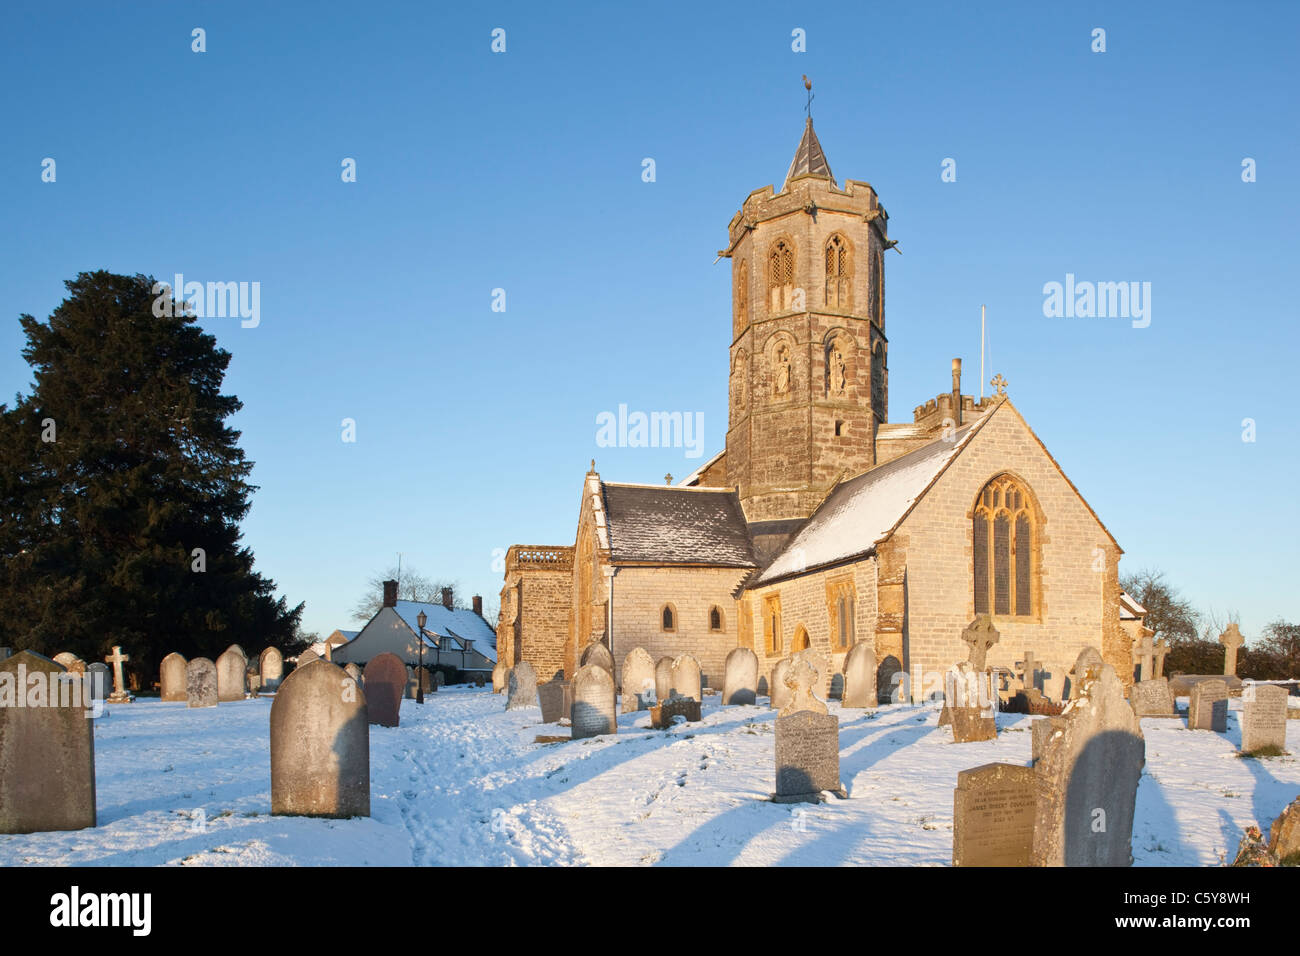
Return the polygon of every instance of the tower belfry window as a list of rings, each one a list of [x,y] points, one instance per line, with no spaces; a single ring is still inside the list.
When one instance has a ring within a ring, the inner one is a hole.
[[[794,284],[794,250],[788,241],[782,239],[776,241],[769,252],[768,261],[769,283],[769,309],[773,312],[787,311],[792,308]]]
[[[825,249],[825,300],[827,308],[846,311],[852,308],[852,268],[851,251],[848,243],[841,235],[834,235],[828,242]]]

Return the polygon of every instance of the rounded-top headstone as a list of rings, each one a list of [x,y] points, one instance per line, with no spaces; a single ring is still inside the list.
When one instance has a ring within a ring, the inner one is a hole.
[[[407,667],[400,658],[388,651],[377,655],[367,663],[364,671],[366,699],[369,723],[389,727],[398,727],[400,718],[400,707],[407,685]]]
[[[493,668],[492,673],[492,686],[494,694],[500,693],[506,690],[506,685],[510,669],[502,662],[498,662]]]
[[[660,701],[667,700],[671,695],[673,657],[660,657],[655,664],[656,698]]]
[[[244,699],[246,694],[246,681],[247,659],[236,645],[232,645],[218,657],[216,662],[218,693],[219,700],[223,702],[239,701]]]
[[[702,702],[701,676],[699,663],[694,657],[688,654],[683,654],[673,660],[671,674],[671,694],[696,700]]]
[[[369,750],[367,697],[347,673],[329,662],[317,661],[295,669],[283,682],[271,705],[270,724],[271,798],[273,814],[336,817],[370,816]]]
[[[0,833],[23,833],[79,829],[96,826],[95,775],[93,721],[86,719],[90,702],[85,699],[85,678],[67,672],[63,666],[32,651],[22,651],[0,662],[0,786]],[[17,706],[17,694],[22,696],[23,706]]]
[[[789,701],[791,694],[785,682],[785,678],[789,670],[791,661],[788,657],[777,662],[773,669],[772,677],[769,683],[770,689],[770,697],[769,701],[770,707],[779,710],[783,709]]]
[[[182,702],[188,699],[186,684],[186,659],[178,653],[174,652],[164,657],[160,664],[160,697],[163,702]]]
[[[574,678],[572,686],[571,735],[574,740],[617,733],[617,721],[615,709],[615,687],[612,673],[598,663],[590,663],[579,668]]]
[[[210,659],[200,657],[189,661],[186,665],[186,684],[188,707],[199,708],[217,706],[219,698],[216,666]]]
[[[284,677],[283,656],[280,650],[274,647],[267,647],[260,654],[258,660],[258,666],[262,687],[268,689],[276,689]]]
[[[248,659],[248,655],[244,649],[238,644],[232,644],[225,650],[229,651],[233,651],[241,656],[247,661]]]
[[[722,702],[727,705],[753,705],[756,701],[758,678],[758,659],[753,650],[745,647],[737,647],[728,654],[724,666],[724,684]]]
[[[622,673],[622,711],[626,713],[647,709],[657,697],[656,692],[655,665],[648,651],[639,646],[633,648],[625,658]]]
[[[583,650],[579,660],[579,667],[584,666],[590,663],[596,663],[603,667],[613,675],[614,669],[614,662],[612,654],[607,646],[602,642],[594,642],[587,645]]]
[[[84,673],[86,665],[83,660],[76,655],[70,652],[60,652],[53,657],[53,661],[59,664],[68,672],[77,672]]]
[[[844,683],[841,705],[846,708],[874,708],[878,705],[876,656],[873,644],[866,641],[858,641],[847,653],[844,664]]]
[[[507,680],[507,700],[505,709],[509,711],[529,708],[538,706],[536,674],[531,664],[526,661],[521,661],[510,670]]]

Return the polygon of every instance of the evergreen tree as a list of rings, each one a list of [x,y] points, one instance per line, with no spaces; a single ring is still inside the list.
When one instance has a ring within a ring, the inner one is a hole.
[[[147,688],[154,679],[160,658],[169,652],[212,657],[236,642],[251,654],[267,645],[290,647],[303,609],[273,598],[274,584],[254,571],[252,551],[240,545],[239,523],[249,511],[251,464],[237,444],[239,433],[224,423],[242,404],[220,390],[230,358],[177,302],[169,315],[156,315],[153,278],[96,271],[66,282],[70,294],[44,323],[24,314],[20,319],[27,343],[22,353],[34,372],[34,390],[10,409],[0,404],[0,643],[51,655],[67,649],[89,661],[101,659],[115,643],[122,645]]]

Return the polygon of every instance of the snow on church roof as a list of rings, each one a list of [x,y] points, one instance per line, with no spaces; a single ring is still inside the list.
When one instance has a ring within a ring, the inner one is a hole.
[[[870,552],[886,538],[982,425],[993,416],[989,413],[955,431],[952,439],[940,439],[836,486],[814,513],[795,533],[774,559],[751,583],[752,587]]]
[[[602,486],[608,525],[611,558],[614,562],[681,563],[746,568],[756,567],[747,527],[737,494],[733,489],[621,484],[605,482]]]

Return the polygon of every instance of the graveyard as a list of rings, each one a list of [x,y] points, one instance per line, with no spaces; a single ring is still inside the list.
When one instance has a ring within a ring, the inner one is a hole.
[[[698,722],[674,722],[665,730],[652,729],[650,709],[616,714],[614,732],[580,739],[562,722],[544,723],[538,702],[506,710],[506,695],[470,685],[452,685],[430,694],[423,705],[401,699],[399,726],[369,725],[369,815],[339,819],[273,814],[270,730],[273,695],[202,707],[142,698],[128,704],[110,704],[93,722],[98,823],[94,828],[0,836],[0,865],[150,866],[411,865],[545,865],[948,866],[953,857],[954,793],[961,772],[993,763],[1028,766],[1035,724],[1052,718],[998,712],[996,739],[957,744],[940,721],[941,703],[883,704],[873,710],[825,704],[839,723],[839,773],[846,796],[788,805],[773,802],[776,711],[761,694],[754,704],[722,704],[722,694],[704,693]],[[1240,756],[1244,701],[1230,697],[1225,731],[1190,730],[1182,719],[1141,718],[1146,757],[1136,791],[1131,858],[1137,867],[1215,866],[1232,861],[1245,828],[1268,825],[1300,792],[1300,763],[1293,755],[1248,759]]]

